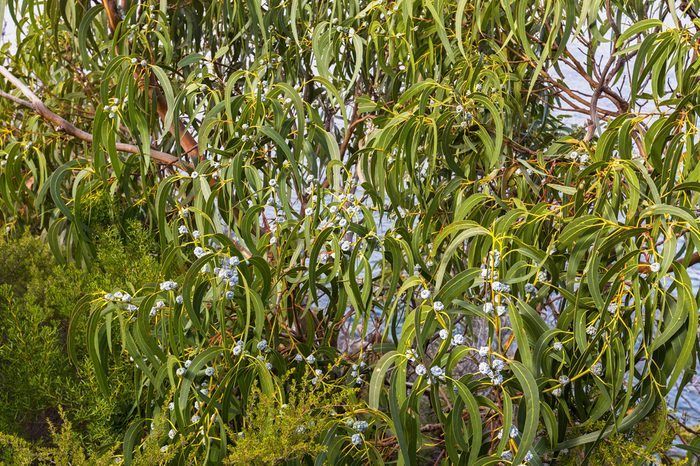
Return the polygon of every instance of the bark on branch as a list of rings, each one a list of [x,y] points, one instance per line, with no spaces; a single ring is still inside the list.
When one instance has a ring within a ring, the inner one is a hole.
[[[24,107],[31,109],[37,113],[43,118],[65,133],[81,140],[92,143],[95,137],[92,134],[82,130],[49,109],[40,98],[20,80],[15,76],[6,68],[0,65],[0,73],[29,100],[27,101],[10,94],[4,91],[0,90],[0,97],[4,98]],[[180,159],[170,154],[153,149],[151,149],[151,157],[159,163],[166,165],[179,165]],[[142,153],[142,149],[135,145],[123,143],[116,143],[116,151],[137,154]]]

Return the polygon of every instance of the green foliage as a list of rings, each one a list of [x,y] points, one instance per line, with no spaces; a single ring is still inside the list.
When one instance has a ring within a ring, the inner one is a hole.
[[[604,439],[593,450],[582,447],[573,449],[568,455],[561,459],[561,465],[576,465],[581,464],[585,461],[592,465],[599,466],[614,464],[634,464],[640,460],[648,464],[688,464],[688,459],[674,459],[667,456],[674,439],[678,434],[679,427],[670,422],[667,414],[663,409],[658,409],[643,421],[634,426],[631,431],[624,433],[615,433]],[[605,428],[599,422],[598,429]],[[655,438],[658,434],[659,438]]]
[[[62,464],[80,466],[104,466],[112,463],[112,453],[108,452],[101,455],[88,456],[79,437],[73,430],[71,423],[65,419],[63,411],[59,410],[59,414],[62,425],[60,430],[50,423],[49,427],[52,445],[48,447],[38,447],[30,444],[20,438],[0,433],[0,464],[18,466]]]
[[[81,436],[90,449],[112,446],[119,440],[132,407],[127,395],[133,388],[129,365],[122,362],[115,365],[109,376],[111,391],[104,396],[100,391],[83,343],[86,327],[78,326],[71,330],[83,336],[78,338],[77,365],[72,365],[66,356],[69,319],[77,301],[90,289],[96,289],[104,283],[127,283],[155,278],[156,262],[144,252],[146,243],[138,238],[137,229],[131,229],[128,245],[124,245],[119,237],[107,232],[99,239],[98,256],[94,270],[90,272],[56,265],[45,244],[37,238],[26,235],[15,241],[0,242],[1,270],[17,270],[16,274],[2,276],[0,284],[0,364],[3,368],[0,377],[0,399],[3,409],[0,419],[0,431],[20,435],[35,441],[49,440],[48,421],[58,422],[61,409],[80,427]]]
[[[230,453],[224,460],[225,464],[255,465],[264,464],[277,464],[285,460],[290,461],[299,460],[305,457],[315,458],[324,453],[326,449],[318,442],[330,432],[339,433],[348,422],[355,422],[353,417],[347,413],[337,413],[335,409],[350,409],[348,387],[334,387],[323,383],[319,389],[314,386],[302,387],[292,383],[287,390],[286,403],[280,403],[275,397],[263,394],[255,389],[252,394],[253,401],[249,405],[249,411],[242,430],[235,436],[235,444],[229,447]],[[339,459],[335,459],[336,465]]]
[[[3,289],[3,356],[15,378],[30,364],[35,408],[22,393],[16,416],[73,396],[90,408],[65,410],[69,416],[99,417],[102,426],[85,428],[89,438],[103,437],[110,446],[119,431],[124,463],[281,462],[281,451],[296,458],[290,463],[399,464],[445,463],[479,465],[563,460],[566,451],[581,451],[598,461],[626,461],[634,451],[620,442],[653,419],[665,419],[668,394],[689,384],[698,366],[698,294],[687,271],[700,261],[697,44],[700,28],[695,2],[590,1],[344,0],[323,1],[215,2],[101,2],[11,0],[1,3],[17,26],[16,52],[5,46],[0,115],[9,125],[1,131],[0,218],[10,236],[27,228],[42,234],[62,268],[31,252],[31,243],[18,243],[7,266],[18,268],[18,281]],[[34,98],[17,80],[26,83],[49,106],[87,132],[56,131],[17,98]],[[645,447],[638,462],[653,461],[669,444],[663,427],[636,440]],[[592,88],[590,94],[568,87],[554,73],[564,65],[576,70]],[[77,394],[37,388],[63,376],[84,379]],[[571,126],[556,109],[565,106],[590,118],[585,127]],[[46,321],[71,315],[65,343],[73,365],[61,360],[62,326]],[[348,412],[360,412],[368,427],[337,423]],[[28,357],[38,349],[43,355],[30,363],[12,359],[15,353]],[[578,43],[584,43],[588,55],[577,59]],[[295,437],[299,422],[308,430]]]
[[[47,248],[39,241],[29,235],[25,235],[13,242],[2,241],[3,252],[0,256],[0,283],[11,287],[9,291],[19,294],[25,293],[28,286],[48,273],[52,267],[53,259]]]
[[[30,444],[24,440],[20,438],[0,432],[0,464],[5,465],[14,465],[23,466],[30,465],[32,460],[32,456]]]

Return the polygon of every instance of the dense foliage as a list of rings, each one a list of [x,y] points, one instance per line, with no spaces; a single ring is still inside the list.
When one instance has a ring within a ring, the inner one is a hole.
[[[691,382],[698,361],[698,293],[687,271],[700,261],[700,166],[696,139],[700,26],[695,2],[604,1],[372,0],[164,1],[6,0],[0,3],[18,33],[2,50],[0,216],[6,235],[41,234],[59,264],[18,253],[7,270],[30,275],[2,289],[4,331],[0,361],[21,378],[23,357],[13,361],[14,346],[38,349],[33,390],[45,385],[60,391],[21,395],[14,417],[28,415],[46,406],[61,406],[75,429],[90,415],[97,423],[56,445],[77,444],[94,458],[114,455],[126,463],[225,464],[493,464],[664,461],[672,441],[692,457],[700,447],[675,431],[666,415],[668,393]],[[590,89],[574,88],[558,76],[572,69]],[[65,399],[83,397],[90,410],[66,409]],[[585,125],[568,124],[562,111],[587,115]],[[26,456],[39,455],[17,439],[8,441]],[[68,318],[71,324],[41,326],[44,320]],[[3,433],[24,434],[1,419]],[[62,341],[71,361],[59,357]],[[66,379],[58,385],[40,377]]]
[[[72,329],[79,336],[76,351],[77,359],[74,365],[65,358],[70,317],[77,301],[87,292],[93,292],[103,287],[157,277],[157,262],[147,255],[150,239],[133,226],[123,238],[112,229],[103,232],[97,244],[97,257],[91,272],[56,265],[46,246],[40,239],[23,236],[16,241],[0,241],[0,347],[0,403],[3,407],[0,417],[0,430],[3,434],[20,436],[40,444],[49,437],[52,427],[59,427],[67,417],[80,432],[85,449],[93,453],[112,451],[121,440],[130,421],[133,404],[131,397],[134,387],[132,366],[125,361],[115,364],[109,380],[110,392],[101,394],[85,345],[85,325]],[[21,460],[8,458],[0,437],[0,460],[10,464],[21,464]],[[68,430],[65,435],[74,437]]]

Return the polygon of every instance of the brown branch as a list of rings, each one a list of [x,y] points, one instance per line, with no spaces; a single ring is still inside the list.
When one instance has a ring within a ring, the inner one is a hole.
[[[540,74],[541,78],[560,91],[559,97],[570,105],[574,105],[571,101],[577,102],[587,108],[590,108],[590,102],[586,100],[578,94],[570,89],[563,83],[553,77],[545,71],[541,69]],[[620,112],[616,112],[600,108],[597,108],[599,113],[604,116],[618,116]],[[525,55],[520,54],[521,58],[534,67],[536,65],[530,58]],[[564,99],[564,95],[568,96],[572,100]],[[511,49],[514,53],[518,54],[518,52]]]
[[[565,47],[562,49],[563,55],[558,59],[577,73],[588,83],[598,96],[593,95],[588,98],[593,99],[594,97],[597,101],[601,96],[601,91],[618,109],[618,115],[627,112],[629,108],[629,103],[617,92],[610,88],[608,79],[604,81],[601,79],[599,83],[594,80],[587,72],[578,59]],[[624,56],[624,61],[617,66],[613,75],[617,73],[622,65],[623,65],[636,55],[636,51]],[[543,41],[534,35],[528,34],[529,39],[543,46],[548,45]],[[559,44],[552,44],[552,51],[560,51]],[[580,96],[584,97],[583,91],[577,91]],[[610,17],[609,20],[614,24],[614,19]]]
[[[114,0],[103,0],[103,4],[105,12],[107,16],[108,23],[110,31],[114,31],[117,27],[120,20],[119,14]]]
[[[0,73],[30,101],[27,101],[0,90],[0,97],[7,99],[19,105],[33,110],[46,120],[56,126],[57,129],[78,139],[91,143],[93,142],[94,138],[92,134],[82,130],[50,110],[23,82],[16,77],[6,68],[0,65]],[[151,151],[151,157],[160,163],[166,165],[179,165],[180,159],[170,154],[153,149]],[[140,154],[143,152],[140,147],[131,144],[121,143],[116,143],[116,151],[136,154]]]
[[[353,110],[351,118],[351,122],[346,131],[345,136],[339,148],[340,160],[342,161],[353,133],[356,126],[363,121],[367,117],[358,119],[358,109],[357,94],[353,106]]]
[[[584,142],[589,142],[592,138],[598,126],[598,101],[606,86],[608,86],[611,80],[632,56],[621,57],[615,61],[614,54],[617,48],[614,48],[613,52],[607,62],[602,72],[601,71],[600,81],[592,97],[590,107],[590,114],[591,118],[588,125],[586,135],[584,138]]]
[[[621,31],[618,25],[613,16],[611,4],[610,0],[606,0],[605,5],[605,9],[607,18],[610,25],[615,35],[615,39],[619,38],[621,34]]]
[[[169,130],[172,135],[179,138],[180,145],[186,154],[192,157],[194,164],[196,164],[200,155],[197,142],[190,132],[186,130],[185,126],[179,118],[174,119]],[[157,92],[156,101],[157,99],[157,111],[162,121],[165,121],[168,112],[167,103],[163,95],[159,92]]]
[[[192,157],[193,164],[196,165],[200,155],[197,142],[195,138],[185,127],[178,115],[173,121],[172,125],[167,129],[173,136],[178,138],[180,145],[186,154]],[[115,0],[102,0],[103,6],[107,16],[110,31],[114,33],[121,19]],[[165,122],[168,111],[167,103],[163,93],[156,90],[155,95],[157,111],[162,122]],[[149,84],[153,86],[157,89],[155,79],[151,75]],[[135,73],[134,78],[143,82],[143,77]]]
[[[527,154],[533,156],[537,156],[538,152],[528,148],[524,146],[509,138],[505,137],[504,142],[509,146],[516,150]]]

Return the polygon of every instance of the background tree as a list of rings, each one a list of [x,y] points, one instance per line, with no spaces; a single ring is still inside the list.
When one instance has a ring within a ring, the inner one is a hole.
[[[621,434],[637,435],[643,459],[666,454],[666,398],[672,387],[689,384],[697,364],[698,292],[687,273],[699,260],[697,120],[697,2],[598,1],[339,0],[116,2],[10,0],[0,3],[18,33],[5,45],[0,110],[5,121],[0,176],[0,215],[9,235],[28,227],[44,234],[57,260],[92,267],[102,226],[138,221],[158,239],[161,282],[123,285],[84,297],[73,314],[71,329],[87,325],[86,345],[100,388],[107,393],[114,362],[128,358],[134,364],[133,422],[124,434],[123,454],[128,463],[153,450],[185,464],[191,458],[233,462],[278,461],[287,452],[300,461],[489,464],[591,459],[607,445]],[[251,445],[274,445],[275,435],[284,435],[284,452],[253,452]],[[563,114],[584,114],[586,123],[572,127]],[[279,411],[279,423],[257,425],[272,411]],[[77,332],[71,332],[70,356],[77,361]],[[656,433],[639,431],[656,419]]]

